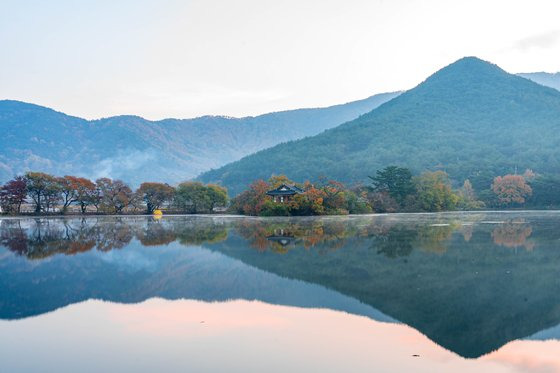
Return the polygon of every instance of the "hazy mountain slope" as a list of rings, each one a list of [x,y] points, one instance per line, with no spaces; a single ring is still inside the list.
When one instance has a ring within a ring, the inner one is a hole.
[[[527,79],[529,79],[539,84],[550,87],[555,89],[560,90],[560,72],[555,73],[537,72],[532,73],[522,73],[516,74]]]
[[[169,119],[158,121],[149,121],[136,116],[120,116],[91,121],[66,115],[44,107],[15,101],[0,101],[0,183],[26,170],[39,170],[56,174],[76,174],[94,178],[104,176],[123,179],[136,184],[146,180],[177,182],[191,178],[203,171],[220,166],[254,152],[286,141],[314,135],[370,111],[379,105],[395,97],[399,93],[387,93],[373,96],[364,100],[323,108],[294,110],[267,114],[255,117],[235,118],[211,116],[183,120]]]
[[[247,157],[219,169],[201,175],[201,181],[221,182],[234,193],[241,191],[254,179],[267,178],[272,174],[284,173],[296,180],[315,179],[322,175],[348,182],[363,182],[378,169],[394,164],[408,167],[415,171],[443,169],[461,183],[464,178],[484,174],[499,174],[529,167],[538,172],[558,172],[560,168],[560,152],[558,145],[560,138],[560,92],[506,72],[491,64],[471,57],[462,59],[437,72],[420,85],[361,117],[313,137],[282,144]]]

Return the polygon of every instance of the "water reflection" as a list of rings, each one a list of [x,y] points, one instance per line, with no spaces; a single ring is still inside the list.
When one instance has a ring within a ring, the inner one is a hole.
[[[371,249],[390,258],[405,257],[411,254],[414,249],[439,254],[445,253],[449,247],[457,243],[452,240],[453,234],[460,234],[465,243],[469,243],[475,233],[494,243],[496,247],[522,248],[531,252],[538,243],[538,237],[532,240],[533,224],[543,224],[543,219],[533,222],[520,217],[503,221],[487,221],[486,215],[467,215],[468,221],[462,221],[465,216],[440,216],[437,220],[425,216],[407,217],[401,216],[397,218],[389,217],[310,219],[229,219],[225,217],[215,218],[171,217],[165,218],[135,217],[61,219],[0,219],[0,245],[19,255],[32,259],[40,259],[57,254],[71,255],[90,250],[108,251],[125,247],[135,238],[144,246],[161,246],[177,241],[183,245],[208,245],[227,240],[229,231],[244,238],[248,246],[259,251],[271,250],[282,254],[299,247],[308,250],[312,248],[323,251],[337,250],[357,241],[369,241]],[[544,239],[558,239],[550,236],[553,232],[548,230]]]
[[[495,244],[505,247],[514,248],[522,247],[528,250],[534,250],[535,242],[529,240],[532,233],[532,226],[524,219],[512,219],[497,226],[492,232],[492,237]]]
[[[2,350],[11,352],[3,355],[0,364],[7,372],[30,371],[44,371],[47,367],[57,365],[56,372],[107,372],[118,371],[151,372],[161,370],[163,365],[168,372],[262,372],[308,371],[313,372],[377,371],[430,372],[495,372],[528,371],[551,372],[560,370],[560,342],[516,341],[497,352],[476,360],[464,359],[432,343],[417,331],[402,324],[376,322],[365,318],[325,309],[305,309],[238,300],[220,303],[211,303],[188,300],[167,301],[160,299],[152,299],[139,304],[127,305],[95,301],[83,302],[36,319],[0,324],[0,335],[11,342]],[[65,330],[63,337],[53,339],[52,330]],[[32,350],[33,359],[21,359]]]
[[[10,319],[39,314],[90,298],[98,298],[125,303],[142,301],[156,296],[170,299],[185,298],[207,300],[256,299],[271,303],[338,309],[378,319],[395,319],[413,327],[440,345],[465,357],[477,357],[499,348],[509,342],[560,324],[560,213],[474,213],[470,214],[425,214],[307,218],[165,217],[157,220],[149,217],[110,217],[66,219],[0,219],[0,245],[8,251],[0,254],[0,317]]]

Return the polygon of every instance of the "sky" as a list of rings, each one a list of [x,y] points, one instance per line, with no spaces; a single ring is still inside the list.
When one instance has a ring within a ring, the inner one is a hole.
[[[475,0],[463,1],[441,0],[236,0],[182,0],[86,0],[18,1],[0,0],[0,99],[14,99],[46,106],[69,114],[91,119],[124,114],[135,114],[150,119],[187,118],[205,115],[245,116],[295,108],[327,106],[363,98],[378,93],[412,88],[437,70],[464,56],[476,56],[497,64],[509,72],[560,71],[560,2],[555,0],[509,1]]]

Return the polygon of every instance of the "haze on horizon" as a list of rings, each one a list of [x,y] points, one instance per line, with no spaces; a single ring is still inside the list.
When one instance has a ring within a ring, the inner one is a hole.
[[[243,116],[294,108],[324,106],[356,100],[378,93],[412,88],[438,69],[464,56],[473,55],[495,63],[510,72],[560,71],[560,4],[554,1],[465,1],[460,3],[440,0],[418,1],[399,0],[395,1],[261,1],[257,0],[223,1],[136,0],[75,2],[68,0],[45,2],[34,0],[2,4],[0,15],[0,99],[15,99],[47,106],[66,113],[91,119],[122,114],[135,114],[151,119],[171,117],[186,118],[209,114]]]

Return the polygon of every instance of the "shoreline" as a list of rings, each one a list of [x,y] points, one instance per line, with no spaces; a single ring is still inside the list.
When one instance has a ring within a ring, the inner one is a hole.
[[[428,212],[405,212],[383,213],[354,214],[338,215],[317,215],[295,216],[261,216],[230,214],[165,214],[157,216],[150,214],[64,214],[45,214],[37,215],[33,214],[7,215],[0,215],[0,219],[21,219],[54,218],[58,219],[63,218],[68,218],[72,219],[81,218],[106,218],[110,217],[121,218],[144,217],[151,217],[155,219],[160,219],[172,217],[189,217],[212,218],[244,218],[267,219],[298,219],[321,218],[341,218],[387,216],[412,215],[438,215],[461,214],[474,214],[478,213],[482,214],[495,213],[505,214],[526,213],[560,213],[560,209],[525,209],[521,210],[472,210],[450,211]]]

